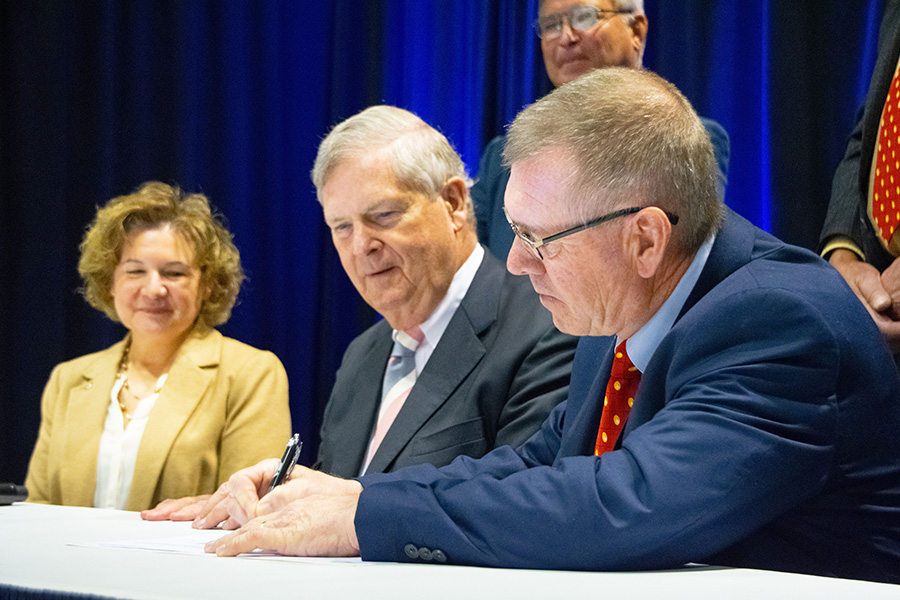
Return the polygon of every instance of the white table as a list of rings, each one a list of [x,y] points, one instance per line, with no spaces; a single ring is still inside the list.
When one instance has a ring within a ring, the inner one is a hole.
[[[618,598],[624,600],[659,598],[667,600],[737,599],[758,600],[773,598],[830,600],[900,598],[900,586],[744,569],[692,568],[661,572],[617,573],[592,573],[493,569],[439,565],[349,562],[281,557],[232,558],[74,545],[101,542],[171,538],[192,533],[188,523],[143,522],[135,512],[50,506],[21,503],[0,508],[0,597],[9,596],[23,588],[134,599],[190,599],[325,598],[332,600],[347,598],[398,598],[419,596],[430,599],[488,598],[492,600]]]

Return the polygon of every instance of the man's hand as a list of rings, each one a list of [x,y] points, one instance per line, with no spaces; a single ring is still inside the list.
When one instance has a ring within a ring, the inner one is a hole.
[[[279,461],[275,459],[269,459],[237,472],[214,493],[198,514],[193,524],[194,529],[213,528],[220,525],[224,529],[236,529],[256,517],[277,511],[293,501],[315,495],[342,495],[356,490],[358,483],[328,475],[299,466],[294,469],[289,480],[269,493],[268,489]]]
[[[205,495],[186,497],[178,499],[168,499],[163,501],[152,509],[141,511],[140,515],[142,519],[150,521],[161,521],[165,520],[178,521],[189,521],[194,520],[211,496],[209,494]]]
[[[235,529],[257,516],[257,503],[266,493],[279,462],[277,458],[262,460],[255,465],[238,471],[217,489],[196,516],[192,526],[196,529],[206,529],[220,526],[225,529]]]
[[[881,274],[881,280],[883,288],[890,297],[893,316],[897,317],[900,313],[900,258],[894,260],[892,264]]]
[[[354,525],[354,520],[359,497],[362,487],[358,482],[349,481],[351,492],[337,495],[315,495],[292,502],[277,512],[255,518],[240,529],[205,545],[206,552],[215,553],[219,556],[233,556],[259,549],[275,551],[281,554],[301,556],[355,556],[360,553]]]
[[[317,495],[329,496],[358,495],[361,488],[359,483],[353,480],[346,480],[301,466],[294,469],[288,481],[260,499],[257,508],[257,515],[263,515],[278,511],[294,501]]]
[[[894,353],[900,352],[900,282],[900,265],[897,260],[882,274],[871,265],[860,260],[856,253],[843,249],[836,249],[829,257],[829,261],[841,274],[869,312],[882,334]]]

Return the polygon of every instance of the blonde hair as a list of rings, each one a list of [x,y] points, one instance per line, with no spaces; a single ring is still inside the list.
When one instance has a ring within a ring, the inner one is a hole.
[[[210,291],[201,306],[198,318],[211,327],[228,321],[244,276],[239,254],[230,234],[221,222],[221,216],[213,214],[207,199],[203,194],[185,194],[179,188],[159,182],[146,182],[131,194],[115,197],[98,210],[80,245],[81,254],[78,269],[83,282],[82,292],[89,304],[103,312],[112,320],[119,321],[111,291],[115,269],[119,263],[125,243],[132,234],[169,226],[191,243],[196,264],[201,272],[200,287]]]

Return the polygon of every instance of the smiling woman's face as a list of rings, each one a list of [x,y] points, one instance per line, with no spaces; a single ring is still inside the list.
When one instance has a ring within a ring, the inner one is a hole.
[[[111,290],[117,315],[136,339],[144,336],[169,339],[175,339],[185,334],[192,326],[198,316],[202,301],[200,286],[200,270],[195,263],[194,250],[186,238],[168,227],[157,229],[138,231],[129,235],[123,248],[121,259],[115,270]]]

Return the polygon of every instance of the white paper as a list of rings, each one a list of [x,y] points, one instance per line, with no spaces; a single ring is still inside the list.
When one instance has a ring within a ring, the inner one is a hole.
[[[121,540],[97,542],[75,543],[68,545],[91,547],[138,550],[162,552],[197,555],[215,556],[204,551],[205,543],[218,539],[230,532],[212,529],[214,530],[193,530],[190,534],[175,537],[138,540]],[[276,552],[261,550],[256,550],[252,552],[239,555],[244,558],[270,558],[298,562],[332,563],[351,564],[363,564],[358,557],[346,558],[333,558],[295,557],[282,555]]]
[[[80,546],[140,550],[200,555],[205,554],[204,549],[205,544],[221,537],[227,533],[220,530],[194,530],[191,534],[176,537],[139,540],[121,540],[72,544]]]

